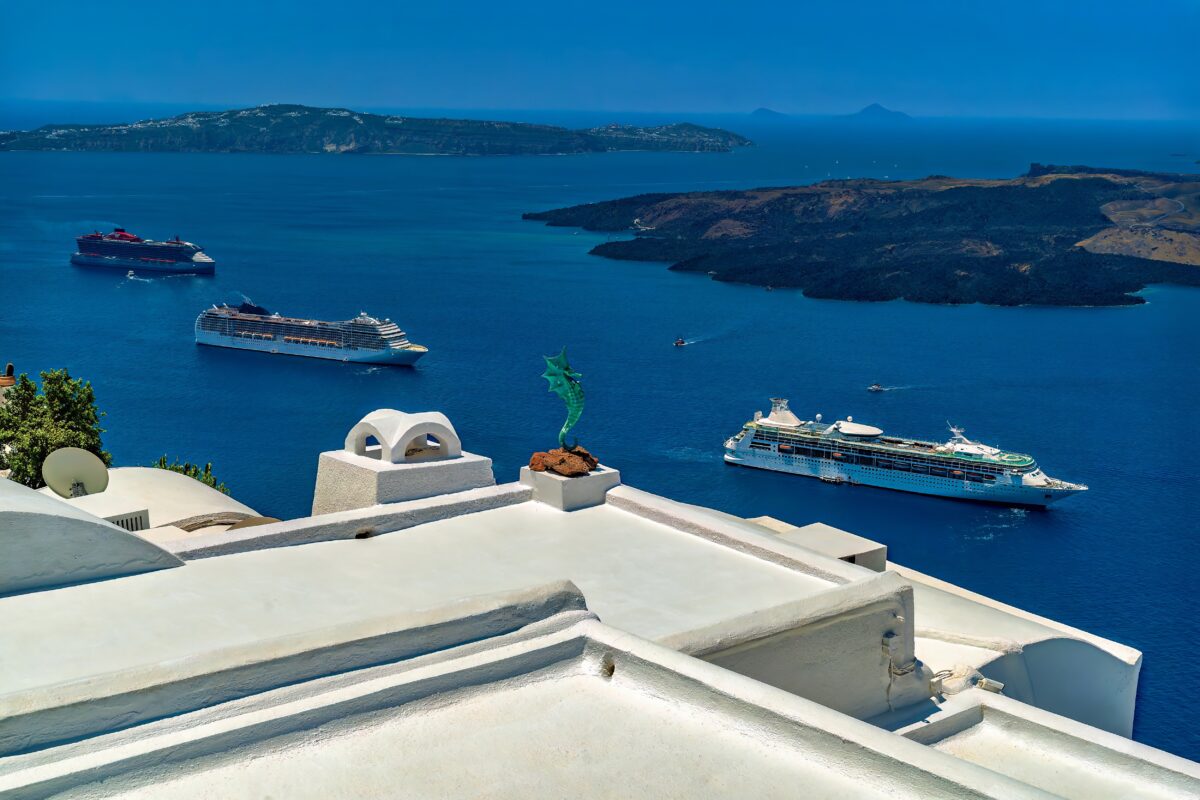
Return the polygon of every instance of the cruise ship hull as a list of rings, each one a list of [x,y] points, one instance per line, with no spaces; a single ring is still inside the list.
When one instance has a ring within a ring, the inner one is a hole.
[[[274,354],[298,356],[348,362],[382,365],[412,366],[427,352],[424,348],[393,348],[374,350],[323,347],[275,339],[271,340],[232,337],[203,330],[196,330],[196,340],[198,344],[235,349],[250,350]]]
[[[213,274],[215,270],[215,261],[204,254],[198,254],[189,260],[170,260],[145,257],[109,256],[76,252],[70,258],[71,263],[78,266],[100,267],[141,272],[150,272],[184,274]]]
[[[906,473],[864,465],[839,463],[824,459],[762,451],[750,451],[727,447],[724,459],[729,464],[762,469],[821,479],[828,482],[870,486],[926,495],[1031,508],[1044,508],[1068,496],[1078,493],[1082,488],[1059,488],[1048,485],[1029,485],[1018,475],[1011,476],[1010,482],[979,483],[958,479]]]

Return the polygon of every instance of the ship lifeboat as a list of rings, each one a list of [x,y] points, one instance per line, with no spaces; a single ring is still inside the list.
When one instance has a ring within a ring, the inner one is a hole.
[[[836,452],[832,453],[833,458],[841,459],[844,458],[843,454],[839,453],[840,452]]]

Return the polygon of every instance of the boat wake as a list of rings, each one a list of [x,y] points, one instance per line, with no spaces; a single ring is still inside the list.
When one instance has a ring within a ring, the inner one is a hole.
[[[701,343],[710,342],[727,337],[737,332],[739,328],[731,327],[689,338],[685,338],[681,337],[681,341],[686,345],[691,345]]]
[[[871,389],[871,391],[880,392],[887,392],[909,390],[917,390],[925,388],[933,388],[929,386],[915,385],[879,385],[878,388]]]
[[[722,460],[722,452],[704,448],[690,447],[676,447],[666,449],[660,452],[669,460],[673,461],[697,463],[707,463]]]

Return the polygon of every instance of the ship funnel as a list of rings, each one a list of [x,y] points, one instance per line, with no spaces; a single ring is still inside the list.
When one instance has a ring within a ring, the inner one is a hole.
[[[769,415],[766,420],[777,425],[797,426],[800,425],[800,421],[788,407],[788,400],[785,398],[771,398],[772,407]]]

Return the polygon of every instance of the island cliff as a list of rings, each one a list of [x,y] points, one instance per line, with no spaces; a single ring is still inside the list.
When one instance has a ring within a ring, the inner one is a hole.
[[[717,280],[802,289],[808,297],[881,301],[899,299],[935,303],[1114,305],[1145,302],[1134,293],[1151,283],[1200,284],[1200,177],[1081,167],[1034,166],[1027,175],[1007,180],[958,179],[938,176],[909,181],[853,180],[828,181],[808,186],[639,196],[523,215],[553,225],[633,234],[633,238],[599,244],[590,252],[613,259],[668,262],[673,270],[707,273]]]
[[[0,150],[310,153],[485,155],[568,154],[624,150],[722,152],[752,143],[743,136],[723,130],[684,123],[647,127],[610,125],[576,131],[556,126],[508,122],[423,118],[355,112],[351,110],[290,105],[269,105],[246,109],[217,112],[195,112],[169,118],[114,125],[47,125],[31,131],[0,132]]]

